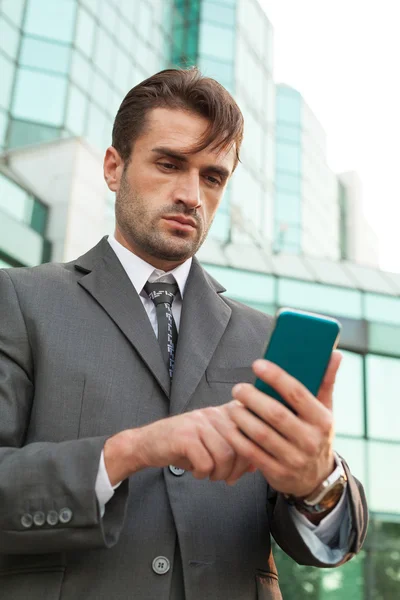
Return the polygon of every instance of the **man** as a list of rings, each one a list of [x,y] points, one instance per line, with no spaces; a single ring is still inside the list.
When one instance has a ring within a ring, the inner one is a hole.
[[[226,186],[237,165],[243,130],[243,118],[234,100],[221,85],[194,70],[164,70],[129,91],[115,118],[112,146],[107,149],[104,162],[105,181],[116,194],[116,235],[101,240],[97,246],[72,263],[0,271],[0,445],[0,548],[1,598],[16,600],[54,598],[91,600],[160,599],[281,599],[271,551],[270,532],[285,551],[300,563],[322,566],[337,566],[359,551],[366,532],[367,512],[363,490],[333,450],[332,390],[341,355],[334,354],[317,399],[275,365],[258,360],[271,329],[271,318],[220,295],[224,288],[203,270],[194,256],[206,236]],[[298,416],[253,387],[255,375],[272,384],[297,411]]]

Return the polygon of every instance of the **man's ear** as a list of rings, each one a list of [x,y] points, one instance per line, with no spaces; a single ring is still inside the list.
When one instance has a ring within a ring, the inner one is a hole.
[[[123,170],[124,165],[123,161],[118,152],[113,146],[107,148],[105,155],[103,166],[104,178],[106,182],[108,187],[111,191],[116,192],[119,190],[120,182]]]

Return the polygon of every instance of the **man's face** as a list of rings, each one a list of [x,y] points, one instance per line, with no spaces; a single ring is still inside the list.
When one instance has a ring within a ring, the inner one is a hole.
[[[116,192],[116,239],[140,257],[158,268],[169,270],[194,255],[204,241],[235,165],[235,147],[227,151],[205,149],[194,154],[184,154],[184,151],[196,145],[208,127],[208,120],[194,113],[177,109],[157,108],[148,112],[145,130],[134,143],[130,162],[117,166],[119,155],[113,148],[107,150],[105,161],[105,177],[111,173],[112,185],[108,179],[109,188]],[[114,168],[110,170],[110,153],[117,155]]]

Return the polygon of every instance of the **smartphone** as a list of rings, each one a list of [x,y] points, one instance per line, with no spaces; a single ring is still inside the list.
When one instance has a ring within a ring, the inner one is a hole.
[[[264,358],[278,365],[305,386],[315,396],[317,395],[325,373],[329,363],[332,352],[336,347],[339,340],[341,325],[336,319],[304,311],[288,308],[281,308],[276,314],[274,328],[264,354]],[[279,401],[293,412],[293,408],[269,385],[257,378],[255,384],[256,388]]]

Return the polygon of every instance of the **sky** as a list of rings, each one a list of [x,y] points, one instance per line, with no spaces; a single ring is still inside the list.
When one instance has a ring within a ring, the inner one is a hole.
[[[277,0],[259,0],[274,27],[274,80],[291,85],[299,91],[327,133],[328,164],[335,172],[356,170],[361,178],[366,218],[379,237],[379,260],[381,268],[400,273],[400,37],[399,32],[400,4],[397,0]]]

